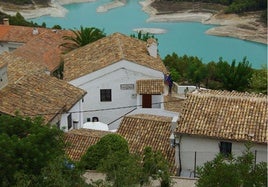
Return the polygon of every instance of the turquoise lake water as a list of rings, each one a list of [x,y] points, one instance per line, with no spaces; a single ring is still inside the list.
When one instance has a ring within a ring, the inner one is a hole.
[[[226,37],[218,37],[205,34],[206,30],[215,26],[212,25],[204,25],[200,23],[192,22],[160,22],[154,23],[146,21],[149,17],[142,9],[138,1],[130,1],[123,7],[112,9],[107,12],[101,13],[96,12],[97,7],[110,1],[106,0],[98,0],[94,2],[71,4],[63,6],[69,11],[64,18],[56,17],[44,16],[30,20],[42,24],[44,21],[49,28],[57,24],[66,29],[79,29],[81,25],[84,27],[96,27],[103,30],[107,35],[118,32],[128,35],[135,33],[132,29],[139,28],[160,28],[168,31],[164,34],[160,34],[154,35],[158,38],[159,46],[159,53],[163,59],[168,54],[176,53],[180,56],[185,55],[196,56],[202,59],[203,63],[207,63],[211,61],[217,62],[221,57],[230,63],[234,60],[239,63],[245,56],[250,63],[251,63],[253,68],[259,69],[263,64],[267,64],[267,45],[263,44]]]

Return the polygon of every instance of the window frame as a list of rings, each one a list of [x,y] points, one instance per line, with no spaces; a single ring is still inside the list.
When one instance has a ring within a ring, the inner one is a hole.
[[[226,157],[230,156],[232,153],[232,142],[221,141],[219,144],[220,154],[221,154]]]
[[[67,127],[69,131],[73,126],[72,118],[72,114],[69,114],[67,117]]]
[[[112,89],[100,89],[100,102],[112,102]]]

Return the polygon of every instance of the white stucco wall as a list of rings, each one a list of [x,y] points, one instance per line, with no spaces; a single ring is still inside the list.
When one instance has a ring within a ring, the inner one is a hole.
[[[210,139],[205,137],[200,137],[185,135],[184,134],[181,138],[180,147],[181,157],[182,171],[182,175],[186,177],[193,177],[194,166],[195,160],[195,151],[196,153],[196,166],[202,166],[205,162],[213,160],[220,150],[219,149],[219,145],[220,141],[232,142],[232,153],[236,158],[236,156],[240,156],[245,149],[245,143],[241,142],[237,142],[225,140]],[[256,161],[257,163],[263,161],[267,162],[267,145],[261,144],[254,144],[251,150],[255,155],[255,151],[257,151],[256,157]],[[176,150],[176,163],[178,164],[179,163],[178,154],[178,147]],[[178,138],[177,137],[177,142],[179,142]]]
[[[0,54],[4,52],[4,51],[9,52],[11,52],[15,49],[21,46],[22,44],[23,46],[23,43],[11,42],[0,42]]]
[[[7,69],[7,65],[2,66],[4,67],[0,67],[0,89],[1,89],[7,85],[8,84]]]
[[[104,123],[109,124],[109,130],[117,129],[120,122],[119,120],[115,122],[113,121],[119,118],[136,108],[137,104],[138,104],[136,90],[136,80],[143,79],[163,79],[163,73],[134,63],[123,60],[100,70],[94,72],[85,76],[84,76],[69,82],[72,84],[87,91],[87,93],[84,99],[84,121],[85,123],[87,118],[98,117],[100,121]],[[100,89],[112,89],[112,102],[100,102]],[[120,84],[134,84],[134,89],[124,90],[120,89]],[[158,96],[153,96],[153,101],[154,103],[162,101],[162,97]]]
[[[82,99],[74,105],[68,112],[69,113],[65,113],[61,115],[60,125],[60,129],[65,130],[63,131],[68,131],[68,121],[67,118],[70,113],[72,116],[72,121],[75,121],[79,122],[77,124],[77,128],[81,128],[83,124],[83,112],[79,112],[82,111],[83,111],[83,101]],[[74,126],[70,129],[69,130],[71,130],[75,127]]]

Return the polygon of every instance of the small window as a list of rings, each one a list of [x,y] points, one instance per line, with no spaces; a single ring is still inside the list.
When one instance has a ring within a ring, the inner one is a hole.
[[[98,117],[93,117],[92,120],[94,122],[98,122],[99,121]]]
[[[101,89],[100,92],[100,101],[103,102],[108,102],[112,101],[112,96],[111,89]]]
[[[8,47],[8,51],[11,52],[17,49],[14,47]]]
[[[229,156],[231,154],[232,150],[232,143],[228,142],[220,142],[220,153],[225,156]]]
[[[91,118],[87,118],[87,122],[90,122],[91,120]]]
[[[60,129],[60,122],[59,120],[56,124],[58,129]]]
[[[73,124],[72,123],[72,115],[70,113],[67,118],[68,124],[68,130],[71,129]]]

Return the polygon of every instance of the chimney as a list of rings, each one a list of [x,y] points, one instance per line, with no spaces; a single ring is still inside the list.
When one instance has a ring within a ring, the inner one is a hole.
[[[149,55],[156,58],[158,53],[158,50],[157,45],[158,45],[157,41],[153,38],[149,38],[147,41],[147,49],[149,53]]]
[[[37,28],[33,28],[32,34],[35,35],[39,34],[39,32]]]
[[[0,63],[0,90],[5,87],[8,83],[7,70],[7,63],[1,65]]]
[[[9,25],[9,19],[7,18],[3,18],[3,25]]]

